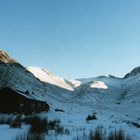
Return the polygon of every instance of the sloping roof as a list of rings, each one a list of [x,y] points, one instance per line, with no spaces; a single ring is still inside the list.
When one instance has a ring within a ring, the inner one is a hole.
[[[40,100],[36,97],[31,94],[29,94],[25,93],[29,91],[27,91],[25,92],[17,90],[16,91],[11,88],[7,87],[0,89],[2,90],[6,90],[11,91],[17,94],[19,94],[25,97],[26,98],[33,100],[35,100],[41,102],[46,102],[42,100]]]

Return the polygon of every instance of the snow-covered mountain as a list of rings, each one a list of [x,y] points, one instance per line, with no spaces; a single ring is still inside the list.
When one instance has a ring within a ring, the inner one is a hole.
[[[15,59],[10,58],[6,52],[2,51],[0,51],[0,78],[1,76],[0,84],[0,88],[5,87],[9,87],[16,90],[20,91],[24,91],[28,90],[30,94],[35,93],[36,96],[41,99],[45,100],[49,100],[49,101],[57,99],[57,100],[65,102],[71,102],[80,103],[85,105],[90,103],[90,106],[94,105],[100,102],[118,102],[123,100],[137,97],[138,100],[139,96],[140,90],[138,87],[140,86],[140,67],[136,68],[129,73],[123,78],[117,78],[113,76],[101,76],[93,78],[86,78],[74,80],[68,80],[57,76],[51,72],[46,69],[37,67],[30,67],[26,68],[19,63],[14,60]]]
[[[72,96],[66,100],[65,99],[66,103],[75,104],[77,104],[81,106],[85,106],[95,108],[95,107],[102,110],[105,109],[114,110],[114,106],[119,112],[125,112],[131,116],[132,116],[137,113],[135,112],[140,112],[140,111],[139,107],[137,107],[140,102],[140,67],[136,68],[129,73],[124,76],[124,78],[118,78],[114,76],[102,76],[91,78],[86,78],[74,80],[67,80],[56,76],[47,70],[39,68],[36,68],[30,67],[27,69],[31,72],[38,78],[42,81],[62,87],[68,90],[71,90],[73,94],[73,96]],[[126,110],[129,105],[129,111]],[[132,107],[136,106],[135,109]],[[132,114],[133,111],[133,115]]]

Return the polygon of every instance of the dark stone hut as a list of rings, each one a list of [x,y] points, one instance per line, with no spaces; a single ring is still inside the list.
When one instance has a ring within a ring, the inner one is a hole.
[[[31,98],[28,94],[27,96],[27,91],[25,92],[25,96],[24,94],[17,91],[15,91],[10,88],[7,87],[0,90],[0,113],[12,113],[27,114],[38,113],[42,111],[47,111],[49,110],[49,106],[46,102],[38,100],[34,99],[36,98]]]

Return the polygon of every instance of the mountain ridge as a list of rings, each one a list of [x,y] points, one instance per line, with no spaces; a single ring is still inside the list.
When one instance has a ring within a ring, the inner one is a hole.
[[[48,101],[52,104],[57,101],[60,100],[64,102],[76,102],[89,104],[93,99],[95,101],[91,104],[97,103],[97,100],[101,100],[100,103],[103,100],[106,100],[106,102],[110,102],[111,98],[115,98],[112,100],[117,100],[123,97],[125,97],[122,99],[124,99],[130,96],[137,96],[140,91],[138,88],[137,89],[137,91],[133,88],[132,87],[138,87],[140,82],[139,83],[140,76],[135,77],[132,75],[131,77],[127,78],[117,78],[113,76],[101,76],[93,78],[86,78],[82,81],[78,80],[68,80],[57,76],[49,71],[48,70],[37,67],[31,68],[32,67],[26,68],[8,56],[7,57],[7,53],[4,53],[4,63],[0,63],[0,72],[1,82],[0,80],[1,87],[6,86],[10,87],[16,90],[26,91],[27,89],[30,93],[34,92],[36,96],[41,99]],[[138,70],[136,70],[135,69],[131,71],[134,72]],[[3,51],[0,55],[2,55],[3,57]],[[117,90],[118,94],[115,94]],[[60,104],[63,102],[59,102]],[[6,57],[7,60],[5,60]],[[97,97],[98,94],[98,99]]]

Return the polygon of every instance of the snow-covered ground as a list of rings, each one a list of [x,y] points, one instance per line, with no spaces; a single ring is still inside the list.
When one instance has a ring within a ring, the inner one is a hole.
[[[54,133],[50,133],[46,136],[46,140],[71,140],[77,137],[82,137],[83,133],[88,134],[91,130],[95,130],[96,127],[101,126],[104,128],[106,128],[107,132],[108,133],[113,130],[117,130],[122,129],[134,139],[132,140],[139,140],[140,138],[140,129],[136,127],[129,123],[132,122],[139,122],[136,118],[128,115],[123,112],[120,112],[120,108],[118,104],[111,104],[112,108],[113,109],[102,109],[98,108],[98,109],[80,106],[76,104],[71,105],[71,108],[69,108],[70,104],[66,104],[63,108],[65,112],[57,112],[53,110],[53,109],[46,113],[44,112],[40,114],[41,119],[42,118],[47,116],[49,120],[61,120],[61,124],[64,128],[69,130],[69,134],[55,135]],[[1,125],[0,128],[0,134],[1,132],[3,137],[0,137],[0,140],[11,140],[16,137],[16,135],[26,132],[26,126],[21,127],[23,128],[17,129],[10,128],[6,125]],[[91,113],[92,116],[93,112],[96,116],[98,120],[86,121],[87,116]],[[114,111],[113,108],[117,108]]]

